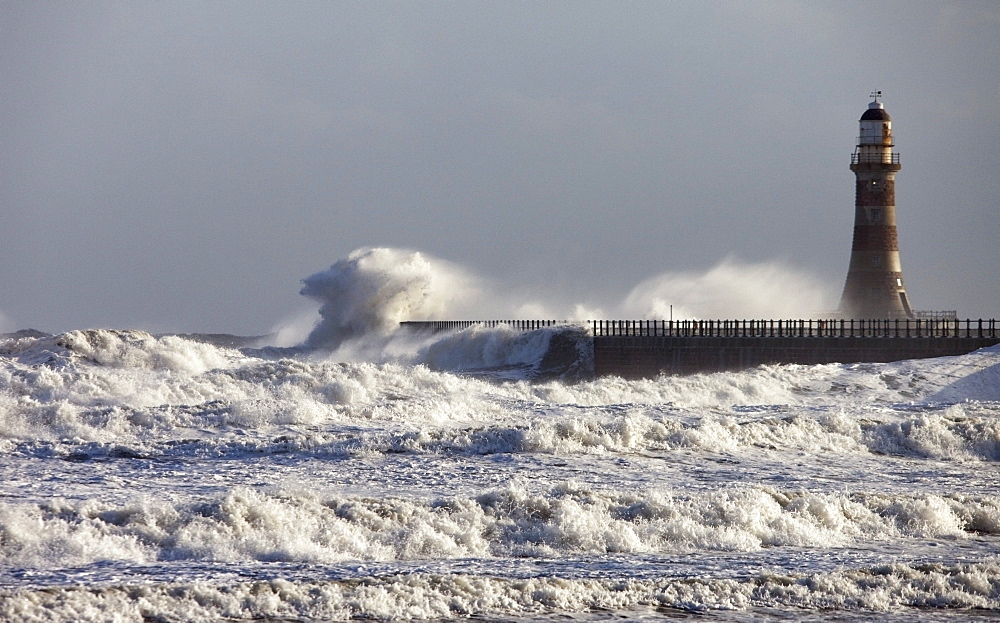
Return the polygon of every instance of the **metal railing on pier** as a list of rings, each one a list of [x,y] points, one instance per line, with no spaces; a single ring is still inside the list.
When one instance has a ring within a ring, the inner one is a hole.
[[[459,330],[470,328],[474,326],[479,326],[490,328],[505,326],[518,331],[526,331],[535,330],[547,327],[566,325],[581,325],[570,321],[546,320],[467,320],[465,321],[411,321],[401,322],[400,326],[423,330],[436,331]]]
[[[768,319],[752,320],[651,320],[629,321],[604,320],[590,321],[591,330],[594,336],[731,337],[880,337],[901,338],[918,337],[967,338],[998,337],[1000,330],[995,319],[983,320],[862,319],[839,320],[795,319],[781,320]]]
[[[548,327],[572,325],[586,327],[594,337],[784,337],[807,338],[825,337],[882,338],[1000,338],[1000,329],[996,319],[919,319],[853,319],[823,320],[819,319],[683,320],[592,320],[584,322],[549,320],[417,321],[401,322],[401,326],[430,331],[460,330],[475,326],[490,327],[506,326],[514,330],[527,331]]]

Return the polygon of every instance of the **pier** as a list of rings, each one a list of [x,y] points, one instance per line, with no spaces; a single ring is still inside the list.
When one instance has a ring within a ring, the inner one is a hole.
[[[685,374],[739,370],[767,364],[882,363],[901,360],[960,355],[1000,343],[1000,327],[995,319],[903,319],[842,320],[793,319],[783,320],[594,320],[582,322],[547,320],[434,321],[400,323],[402,327],[416,331],[435,332],[464,330],[478,325],[486,328],[505,326],[518,331],[530,331],[562,326],[584,329],[593,345],[593,369],[596,376],[614,375],[629,378],[649,378],[664,374]]]

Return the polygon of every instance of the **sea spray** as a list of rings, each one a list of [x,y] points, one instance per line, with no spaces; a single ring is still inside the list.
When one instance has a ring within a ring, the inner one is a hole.
[[[448,332],[427,342],[416,354],[413,360],[437,370],[489,376],[495,379],[522,380],[544,380],[578,381],[593,378],[593,346],[587,329],[580,325],[566,324],[556,325],[525,331],[512,328],[504,323],[494,327],[475,325],[459,331]]]
[[[423,363],[435,369],[471,373],[503,375],[509,378],[587,378],[592,366],[591,348],[586,344],[586,337],[579,328],[563,327],[524,332],[505,327],[473,327],[466,331],[431,334],[400,331],[400,323],[409,320],[442,319],[469,312],[474,293],[479,292],[479,299],[500,300],[501,295],[486,292],[485,282],[444,261],[418,253],[386,248],[358,249],[326,271],[305,278],[302,293],[318,301],[320,320],[306,339],[307,347],[329,352],[339,361],[361,361]],[[498,305],[491,312],[502,315],[508,309]]]
[[[462,267],[424,253],[394,248],[359,248],[330,267],[303,280],[302,294],[320,303],[320,320],[308,336],[307,345],[334,350],[346,342],[365,337],[380,339],[393,334],[402,320],[453,319],[468,313],[485,320],[514,316],[527,319],[560,319],[581,322],[609,314],[622,317],[669,319],[672,305],[674,318],[776,318],[807,317],[828,308],[831,296],[815,277],[776,261],[751,264],[728,258],[704,272],[665,272],[636,285],[623,301],[554,301],[552,291],[540,293],[492,282]]]
[[[513,379],[578,381],[593,376],[593,350],[578,333],[544,330],[525,335],[501,325],[423,335],[399,331],[401,322],[411,320],[495,319],[516,317],[546,320],[567,319],[581,327],[607,313],[621,317],[664,318],[673,317],[778,317],[801,316],[823,308],[824,293],[814,278],[775,262],[746,265],[730,258],[704,273],[664,273],[637,286],[623,302],[599,305],[552,300],[552,292],[539,296],[524,289],[508,289],[448,262],[421,253],[391,248],[360,248],[328,269],[304,279],[301,293],[319,303],[319,318],[303,344],[308,348],[322,350],[338,361],[364,361],[430,365],[432,369]],[[271,343],[288,345],[291,335],[301,335],[304,323],[314,318],[310,313],[278,327]]]
[[[625,317],[653,318],[657,319],[714,318],[742,319],[757,318],[807,318],[831,308],[831,294],[820,279],[778,261],[763,262],[755,264],[743,263],[733,258],[728,258],[705,272],[665,272],[636,285],[616,310]]]
[[[313,347],[334,350],[349,341],[364,338],[380,340],[392,335],[402,321],[448,317],[452,305],[469,296],[475,288],[474,280],[460,269],[446,262],[419,253],[387,248],[363,248],[336,262],[329,269],[306,278],[301,293],[319,301],[321,321],[308,336],[307,344]]]

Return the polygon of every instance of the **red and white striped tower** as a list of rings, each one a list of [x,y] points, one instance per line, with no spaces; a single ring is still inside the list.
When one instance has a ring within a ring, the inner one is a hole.
[[[860,118],[860,131],[850,168],[856,176],[855,220],[850,265],[839,309],[843,318],[908,318],[913,316],[904,285],[897,235],[894,192],[895,176],[901,167],[898,153],[891,151],[894,146],[891,129],[891,119],[880,100],[881,90],[872,94],[874,99]]]

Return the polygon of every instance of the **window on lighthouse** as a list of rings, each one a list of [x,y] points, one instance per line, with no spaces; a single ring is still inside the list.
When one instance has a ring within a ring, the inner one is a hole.
[[[877,268],[881,266],[881,257],[879,256],[873,256],[871,262],[872,262],[872,266]]]

